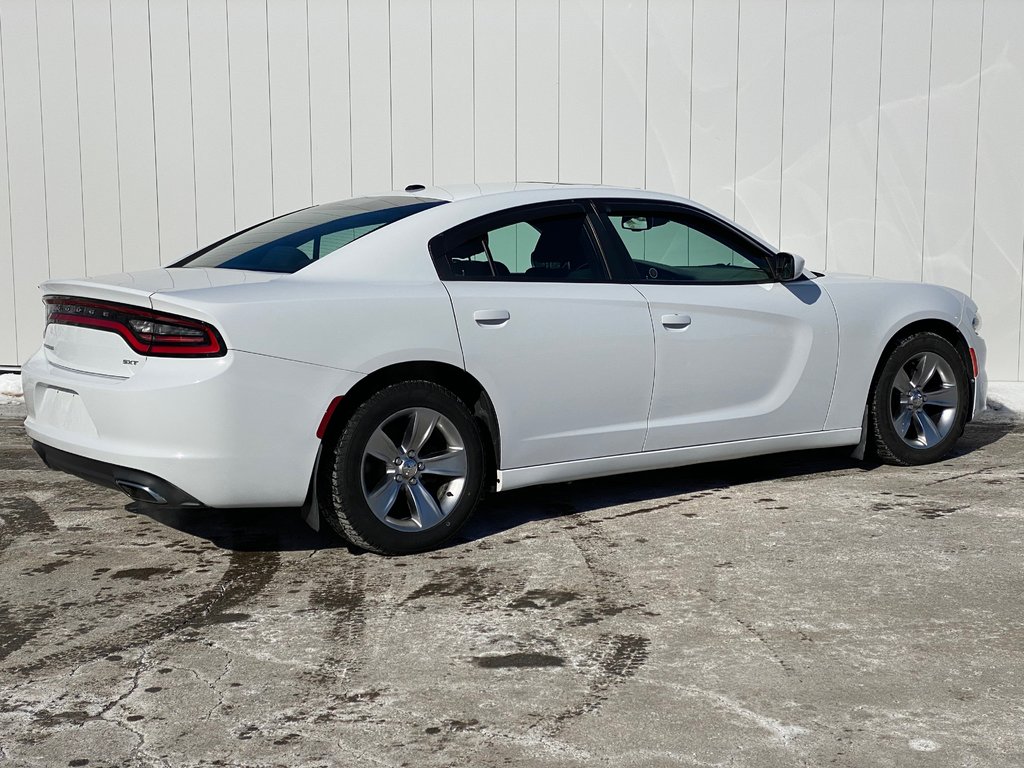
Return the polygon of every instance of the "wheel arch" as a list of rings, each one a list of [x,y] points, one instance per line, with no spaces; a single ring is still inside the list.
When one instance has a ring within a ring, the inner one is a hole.
[[[946,320],[939,318],[926,318],[914,321],[905,325],[894,331],[886,342],[876,362],[865,402],[869,400],[874,389],[881,371],[892,352],[901,341],[915,334],[925,332],[932,332],[950,342],[960,355],[968,373],[968,377],[972,391],[974,386],[974,376],[969,344],[957,326]]]
[[[863,398],[863,416],[861,426],[861,438],[851,455],[860,461],[865,458],[871,426],[871,399],[884,365],[895,348],[905,339],[918,333],[931,332],[949,341],[961,356],[967,370],[970,389],[970,397],[973,402],[975,382],[969,344],[955,324],[941,318],[922,318],[905,324],[894,330],[884,344],[876,360],[874,369],[867,389]],[[969,422],[972,416],[969,408],[967,418]]]
[[[429,381],[450,390],[465,403],[472,412],[483,434],[489,484],[493,484],[497,476],[496,471],[500,464],[500,432],[497,418],[491,399],[479,381],[465,370],[451,364],[433,361],[408,361],[385,366],[360,379],[338,402],[323,433],[322,446],[332,445],[356,409],[374,393],[385,387],[404,381],[417,380]]]

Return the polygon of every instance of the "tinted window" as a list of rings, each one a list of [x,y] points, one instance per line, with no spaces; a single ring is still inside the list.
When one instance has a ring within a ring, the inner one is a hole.
[[[585,214],[581,212],[555,216],[533,215],[527,214],[518,220],[504,221],[502,225],[456,239],[456,245],[445,250],[445,258],[451,276],[457,279],[521,279],[553,282],[602,280],[605,275],[586,224]]]
[[[763,282],[773,280],[765,258],[748,247],[723,233],[715,232],[713,227],[705,222],[690,219],[683,214],[636,210],[617,211],[608,217],[613,231],[622,243],[635,268],[638,280],[720,282]]]
[[[362,236],[393,222],[439,204],[444,201],[403,196],[358,198],[311,207],[276,218],[234,235],[173,265],[177,267],[207,267],[289,273],[293,273],[319,259],[325,258]]]

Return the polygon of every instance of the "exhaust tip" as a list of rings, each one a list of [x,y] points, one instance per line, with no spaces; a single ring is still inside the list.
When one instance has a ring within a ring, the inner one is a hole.
[[[147,486],[127,480],[119,479],[115,479],[115,483],[118,488],[130,498],[134,500],[154,504],[166,504],[167,500],[162,496]]]

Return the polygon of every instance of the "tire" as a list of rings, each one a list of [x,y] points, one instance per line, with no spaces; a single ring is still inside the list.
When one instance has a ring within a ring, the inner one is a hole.
[[[963,432],[968,416],[970,382],[965,362],[956,348],[944,338],[932,332],[921,332],[901,340],[889,355],[878,376],[870,399],[871,435],[876,454],[882,462],[899,466],[920,465],[937,461],[947,455]]]
[[[482,495],[484,484],[484,452],[480,430],[467,405],[450,391],[429,381],[406,381],[386,387],[358,407],[342,431],[335,446],[330,478],[331,502],[322,513],[336,531],[358,547],[380,554],[406,554],[433,549],[452,537],[470,518]]]

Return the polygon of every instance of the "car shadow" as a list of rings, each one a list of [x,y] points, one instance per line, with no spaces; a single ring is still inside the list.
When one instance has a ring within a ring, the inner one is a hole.
[[[492,495],[453,543],[473,541],[498,535],[534,521],[574,515],[629,504],[640,504],[682,495],[711,491],[724,491],[751,483],[846,470],[872,471],[877,465],[851,459],[849,449],[820,450],[784,453],[618,475],[572,482],[530,487]]]
[[[445,548],[493,537],[534,521],[568,516],[604,508],[711,490],[723,490],[752,483],[847,470],[874,472],[881,465],[852,459],[848,447],[781,453],[740,459],[531,487],[486,497],[473,519]],[[324,521],[317,532],[307,525],[296,508],[176,509],[131,502],[124,509],[148,517],[175,530],[207,540],[219,548],[236,551],[310,551],[322,549],[344,549],[355,556],[366,553],[339,538]],[[948,461],[996,442],[1015,429],[1013,423],[981,422],[970,424]]]
[[[204,539],[221,549],[246,552],[268,552],[310,551],[322,549],[347,549],[354,554],[364,554],[363,550],[357,549],[334,534],[325,523],[316,532],[304,522],[301,511],[296,508],[250,508],[228,509],[193,508],[169,508],[134,502],[125,506],[126,511],[144,515],[159,523],[189,535]]]
[[[753,483],[841,471],[874,472],[886,467],[876,460],[859,460],[852,458],[850,449],[845,447],[780,453],[659,470],[625,474],[574,482],[531,487],[493,495],[454,540],[451,545],[479,540],[501,534],[533,521],[573,515],[625,504],[638,503],[705,491],[722,491]],[[977,422],[968,425],[963,436],[945,462],[951,461],[999,441],[1016,428],[1013,423]]]

